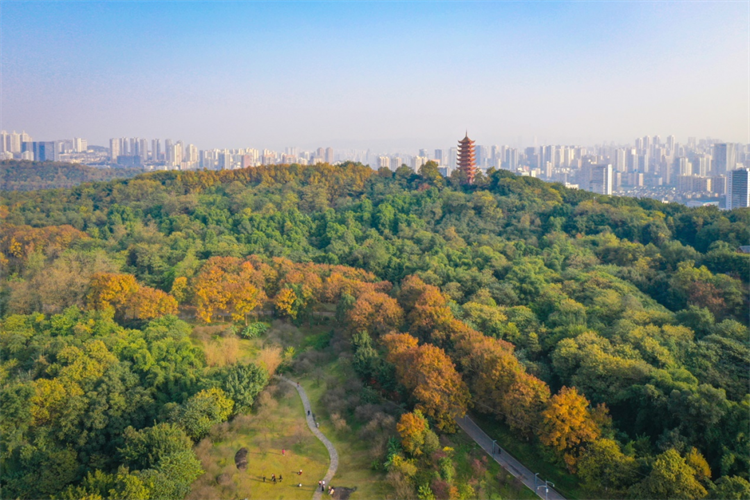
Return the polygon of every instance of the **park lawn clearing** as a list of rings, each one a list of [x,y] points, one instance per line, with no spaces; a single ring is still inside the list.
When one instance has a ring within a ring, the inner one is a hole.
[[[299,379],[311,402],[311,406],[320,425],[319,429],[331,442],[337,450],[339,455],[339,462],[338,469],[331,483],[331,485],[357,489],[351,496],[352,500],[361,499],[384,499],[392,496],[392,489],[386,481],[385,474],[372,469],[372,463],[370,443],[365,442],[357,436],[356,429],[349,427],[337,431],[320,400],[326,390],[326,383],[321,381],[314,376],[309,374]],[[323,371],[328,378],[332,376],[341,376],[338,360],[322,367]]]
[[[317,481],[323,477],[329,465],[329,457],[326,448],[310,431],[305,420],[302,402],[293,387],[283,388],[289,384],[277,382],[266,389],[258,398],[257,410],[251,415],[240,415],[231,421],[215,426],[208,437],[194,447],[205,473],[193,483],[188,500],[242,498],[262,500],[309,500],[317,486]],[[248,450],[248,464],[246,470],[238,470],[235,464],[235,454],[243,447]],[[271,480],[271,474],[283,475],[283,482],[274,484]],[[286,449],[286,455],[282,456],[281,449]],[[303,472],[301,476],[296,474],[301,468]],[[296,486],[301,481],[303,488]],[[266,482],[261,481],[265,474]]]

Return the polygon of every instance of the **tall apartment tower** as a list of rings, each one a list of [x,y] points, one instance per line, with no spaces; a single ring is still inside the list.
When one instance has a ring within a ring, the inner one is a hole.
[[[718,143],[714,145],[714,173],[718,175],[722,175],[726,174],[730,171],[734,170],[736,163],[736,145],[731,143]]]
[[[730,171],[729,176],[729,185],[727,193],[727,199],[726,208],[730,209],[750,207],[750,167]]]
[[[592,166],[590,172],[590,191],[600,194],[611,195],[613,191],[613,171],[611,163],[604,165],[600,165]]]
[[[332,148],[328,146],[325,151],[325,162],[329,164],[333,164],[334,162],[334,152]]]
[[[466,133],[465,137],[458,142],[458,157],[457,159],[458,169],[465,177],[465,181],[469,184],[473,184],[477,171],[477,166],[476,168],[474,141],[468,138],[468,133]]]
[[[120,144],[120,140],[118,139],[110,139],[110,159],[113,161],[117,161],[117,157],[121,155]]]

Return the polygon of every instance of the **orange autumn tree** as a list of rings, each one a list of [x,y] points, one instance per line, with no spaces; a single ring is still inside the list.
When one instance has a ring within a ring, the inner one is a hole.
[[[589,409],[590,403],[584,396],[579,394],[576,388],[563,387],[558,394],[549,399],[547,408],[542,412],[541,432],[539,436],[542,443],[553,448],[561,454],[570,471],[575,472],[577,461],[584,446],[598,438],[602,432],[596,421],[596,415]]]
[[[367,331],[377,337],[394,330],[398,330],[403,321],[403,311],[396,300],[383,293],[372,291],[366,291],[358,296],[352,307],[348,312],[346,320],[351,333]]]
[[[501,402],[501,408],[507,423],[512,428],[522,433],[527,439],[531,437],[541,421],[542,414],[550,397],[550,389],[546,383],[534,376],[524,372],[518,372],[515,376],[515,380]]]
[[[193,292],[199,317],[206,323],[210,323],[217,313],[230,314],[234,321],[247,320],[247,315],[261,303],[266,298],[262,288],[263,278],[250,263],[234,257],[212,257],[203,266],[193,281]]]
[[[111,307],[117,310],[125,307],[140,288],[136,280],[135,276],[128,274],[106,273],[97,273],[92,276],[90,286],[90,290],[87,299],[89,307],[100,310]]]
[[[427,420],[419,410],[416,410],[412,413],[404,413],[401,417],[396,427],[397,431],[401,438],[402,444],[405,450],[412,455],[417,456],[422,454],[422,449],[429,426]]]
[[[395,365],[397,378],[411,392],[417,403],[416,408],[435,419],[437,427],[442,430],[451,431],[455,429],[455,420],[464,416],[470,400],[470,396],[467,388],[450,359],[441,348],[428,344],[418,345],[418,339],[408,334],[389,333],[382,338],[387,350],[387,360]]]
[[[148,287],[141,287],[132,297],[128,306],[134,318],[148,320],[171,314],[176,314],[178,309],[178,304],[176,299],[171,295],[160,290]]]
[[[550,390],[546,383],[525,372],[525,368],[514,355],[514,346],[508,342],[485,336],[455,319],[451,324],[449,335],[455,346],[454,356],[460,363],[460,368],[473,394],[475,404],[505,419],[509,426],[529,437],[539,421],[550,395]]]
[[[160,290],[139,285],[133,275],[112,273],[96,273],[92,277],[87,298],[89,307],[99,310],[113,307],[117,316],[122,319],[137,319],[148,320],[170,314],[177,314],[178,305],[174,297]]]

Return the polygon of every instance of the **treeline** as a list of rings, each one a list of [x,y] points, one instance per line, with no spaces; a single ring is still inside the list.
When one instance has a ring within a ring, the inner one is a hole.
[[[553,453],[551,457],[580,475],[595,495],[700,498],[720,488],[744,488],[750,466],[748,444],[748,293],[750,255],[738,253],[737,246],[750,244],[750,210],[693,209],[654,201],[600,196],[499,171],[480,178],[475,186],[462,186],[459,179],[443,179],[431,163],[417,174],[404,167],[394,173],[350,164],[339,166],[273,166],[226,172],[164,172],[61,191],[54,198],[41,193],[3,193],[1,208],[0,262],[4,275],[1,303],[3,313],[59,313],[72,304],[84,308],[94,275],[134,275],[140,288],[127,299],[134,301],[143,288],[169,294],[178,302],[194,304],[201,319],[227,318],[243,324],[249,312],[267,306],[297,322],[309,316],[316,303],[337,303],[340,320],[346,323],[362,378],[383,395],[414,405],[435,429],[447,431],[470,400],[475,409],[495,416]],[[367,290],[356,288],[329,296],[326,271],[302,271],[313,264],[355,267]],[[583,424],[579,435],[556,437],[544,420],[565,409]],[[690,490],[655,490],[665,476],[687,478],[683,462],[693,470]],[[143,321],[132,302],[117,311],[119,321]],[[608,458],[626,475],[601,479]],[[427,381],[435,378],[452,383],[450,391],[435,390]],[[429,376],[415,376],[407,367],[422,367]],[[278,281],[287,266],[296,277]],[[431,485],[420,479],[414,487]]]
[[[25,191],[68,188],[89,182],[109,181],[114,179],[129,178],[145,172],[143,169],[127,168],[121,168],[115,169],[90,167],[85,165],[60,162],[36,162],[25,160],[5,160],[0,162],[0,191]]]

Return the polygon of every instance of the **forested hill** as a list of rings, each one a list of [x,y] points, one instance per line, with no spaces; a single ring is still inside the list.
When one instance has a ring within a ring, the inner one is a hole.
[[[747,437],[750,424],[748,298],[750,255],[739,253],[738,246],[750,244],[750,208],[724,212],[712,207],[691,208],[644,199],[601,196],[495,170],[468,187],[441,177],[432,163],[417,174],[408,169],[374,171],[357,163],[338,166],[267,166],[236,171],[158,172],[131,179],[85,185],[55,192],[0,193],[0,265],[3,271],[1,315],[63,312],[68,306],[84,307],[102,273],[119,273],[173,310],[172,301],[199,302],[206,272],[220,264],[238,275],[261,273],[268,282],[295,275],[284,262],[354,266],[394,285],[381,287],[362,324],[373,341],[350,331],[363,379],[381,389],[393,383],[383,366],[417,350],[416,342],[435,345],[453,359],[477,407],[547,447],[549,456],[580,477],[593,497],[682,498],[741,498],[749,492],[750,450]],[[27,333],[0,337],[3,382],[30,376],[32,360],[14,361]],[[300,279],[281,291],[275,284],[265,293],[284,295],[276,310],[293,311],[315,296]],[[404,320],[370,327],[388,302],[385,292],[398,299]],[[544,422],[558,418],[582,432],[572,436],[555,434]],[[340,293],[339,312],[359,311],[355,297]],[[482,341],[474,330],[504,354],[483,357]],[[489,377],[480,367],[494,359],[502,366]],[[387,327],[407,329],[413,338],[390,336]],[[37,316],[23,316],[29,325],[43,325]],[[84,335],[96,336],[93,326],[79,326]],[[250,254],[273,260],[275,267],[264,264]],[[438,423],[450,429],[450,417]]]
[[[84,165],[58,162],[39,162],[10,160],[0,161],[0,191],[25,191],[45,189],[68,188],[87,182],[106,181],[122,178],[129,178],[144,172],[142,169],[108,169],[89,167]]]

